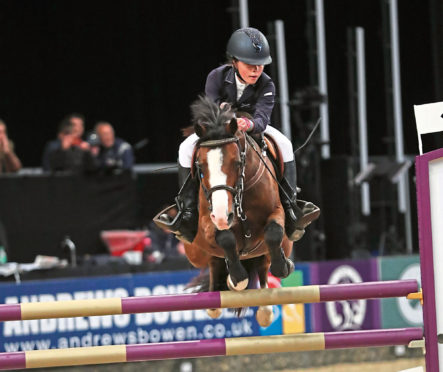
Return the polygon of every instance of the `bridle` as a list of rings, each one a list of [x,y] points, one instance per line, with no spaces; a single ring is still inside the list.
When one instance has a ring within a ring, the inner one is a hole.
[[[220,190],[225,190],[229,192],[233,195],[233,202],[237,215],[242,221],[246,221],[246,216],[243,210],[242,206],[244,190],[244,183],[246,163],[246,156],[248,145],[248,141],[244,141],[245,145],[243,149],[238,137],[229,137],[223,139],[203,141],[197,147],[207,147],[211,148],[218,147],[222,147],[228,144],[232,143],[236,144],[240,154],[240,166],[238,170],[238,178],[235,187],[227,185],[217,185],[209,189],[205,187],[204,183],[200,182],[201,187],[208,202],[210,212],[213,209],[211,197],[214,192]],[[195,164],[199,180],[203,179],[203,173],[198,162],[198,149]]]

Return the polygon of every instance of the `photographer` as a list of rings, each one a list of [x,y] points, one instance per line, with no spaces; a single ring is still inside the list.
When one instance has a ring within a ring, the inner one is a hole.
[[[100,121],[95,125],[96,141],[91,142],[91,153],[96,156],[96,161],[100,170],[106,171],[110,171],[118,169],[131,170],[134,164],[134,157],[133,150],[130,144],[120,138],[116,137],[114,130],[111,124],[104,121]]]
[[[45,171],[56,172],[72,172],[77,173],[90,172],[94,170],[95,166],[93,157],[90,151],[79,146],[75,145],[76,136],[73,124],[67,119],[63,119],[59,126],[57,137],[58,138],[47,143],[44,150],[42,162],[42,166]]]
[[[12,141],[8,138],[6,125],[4,121],[0,118],[0,173],[11,173],[16,172],[22,168],[21,162],[14,152],[14,145]]]

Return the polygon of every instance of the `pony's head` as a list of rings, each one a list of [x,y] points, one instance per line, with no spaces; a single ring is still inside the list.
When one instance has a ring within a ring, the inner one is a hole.
[[[207,97],[200,97],[191,107],[195,133],[200,137],[197,143],[196,164],[201,183],[201,187],[204,192],[209,207],[211,220],[219,230],[229,229],[234,221],[236,200],[239,196],[239,186],[240,177],[244,167],[244,159],[239,142],[239,138],[235,135],[237,131],[237,124],[234,113],[228,104],[221,108]]]

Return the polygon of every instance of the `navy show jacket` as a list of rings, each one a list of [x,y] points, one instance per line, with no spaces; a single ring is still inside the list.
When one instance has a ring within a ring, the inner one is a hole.
[[[234,68],[230,65],[223,65],[211,71],[208,76],[206,81],[205,90],[206,95],[212,99],[218,104],[224,102],[228,102],[236,109],[250,114],[254,123],[254,127],[251,133],[262,133],[270,123],[271,116],[275,100],[275,86],[272,80],[267,74],[263,72],[260,77],[254,85],[248,85],[237,102],[237,91]]]

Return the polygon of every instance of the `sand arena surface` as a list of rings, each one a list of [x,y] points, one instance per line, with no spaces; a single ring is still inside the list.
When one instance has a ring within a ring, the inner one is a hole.
[[[425,371],[425,362],[424,358],[412,358],[410,359],[404,359],[393,361],[386,361],[366,363],[351,363],[337,364],[329,366],[319,367],[304,369],[280,370],[280,372],[350,372],[396,372],[408,369],[422,366]]]

